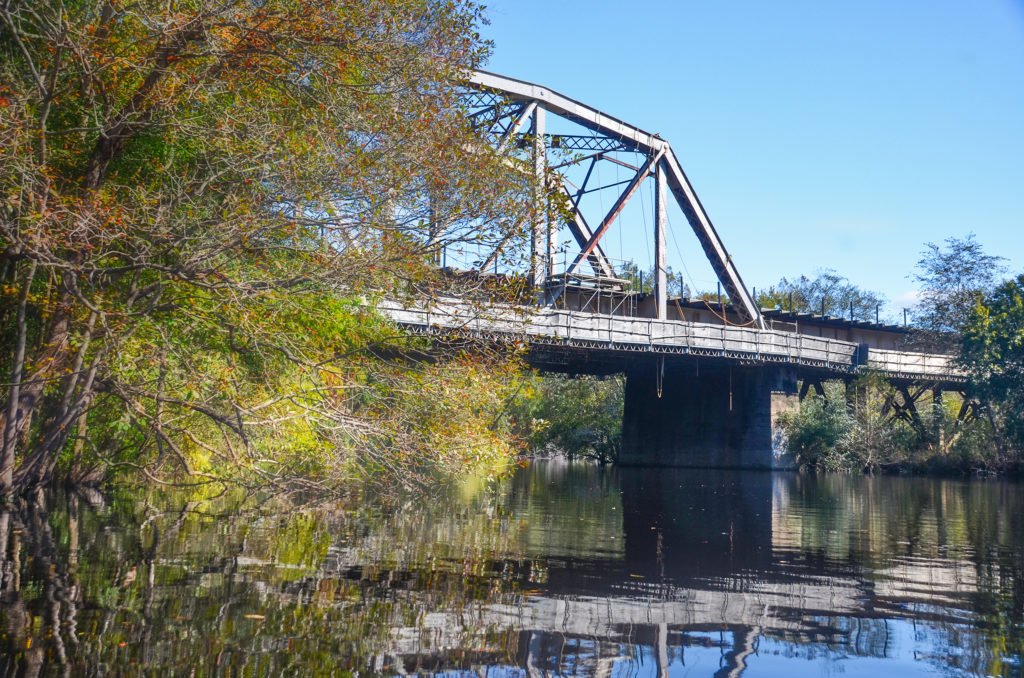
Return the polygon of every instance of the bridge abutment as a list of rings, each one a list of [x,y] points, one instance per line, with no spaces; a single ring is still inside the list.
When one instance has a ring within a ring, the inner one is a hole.
[[[716,361],[692,359],[665,364],[663,374],[656,361],[637,364],[627,370],[623,427],[623,447],[618,463],[625,465],[643,465],[778,469],[792,467],[792,459],[786,452],[784,439],[778,425],[779,415],[799,408],[796,370],[789,366],[747,366],[723,364]]]

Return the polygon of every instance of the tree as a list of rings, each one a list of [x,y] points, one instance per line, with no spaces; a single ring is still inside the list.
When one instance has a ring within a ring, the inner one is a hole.
[[[527,382],[530,386],[513,404],[513,418],[524,424],[529,423],[529,427],[519,434],[536,450],[542,453],[554,451],[570,457],[596,459],[602,463],[617,460],[621,447],[624,392],[624,379],[620,376],[605,378],[581,376],[544,375],[535,377]]]
[[[522,179],[481,147],[459,106],[458,76],[481,63],[488,49],[476,32],[481,10],[469,0],[267,0],[263,2],[71,0],[62,3],[10,0],[0,5],[0,339],[6,386],[0,414],[0,495],[47,482],[62,450],[103,452],[107,463],[139,464],[125,449],[152,449],[161,464],[170,460],[198,475],[214,453],[242,467],[274,462],[275,439],[305,440],[327,431],[354,436],[383,424],[353,421],[350,391],[366,380],[366,366],[340,365],[335,361],[387,336],[387,327],[357,304],[364,294],[401,293],[431,274],[432,250],[454,241],[501,242],[526,211]],[[443,238],[426,238],[424,223],[445,224]]]
[[[653,294],[657,271],[654,265],[645,271],[640,269],[639,265],[632,260],[621,263],[616,274],[619,278],[629,281],[630,286],[633,291],[648,294]],[[666,280],[666,295],[676,293],[683,297],[687,297],[690,291],[683,280],[682,275],[676,272],[670,266],[665,268]]]
[[[960,361],[969,373],[971,393],[981,401],[987,410],[998,439],[1008,442],[1019,452],[1024,452],[1024,275],[1019,275],[1015,279],[1007,280],[979,300],[971,311],[966,323],[962,325]]]
[[[819,313],[865,321],[874,321],[878,307],[886,302],[884,297],[874,292],[861,289],[833,270],[819,271],[814,280],[802,275],[794,280],[784,278],[767,290],[758,294],[758,303],[765,307],[775,307],[796,312]]]
[[[1004,258],[986,254],[972,232],[962,239],[951,237],[945,240],[945,248],[933,243],[927,243],[912,278],[921,284],[921,294],[915,321],[920,328],[932,333],[957,333],[969,320],[973,309],[980,296],[992,290],[1004,270],[1000,263]]]

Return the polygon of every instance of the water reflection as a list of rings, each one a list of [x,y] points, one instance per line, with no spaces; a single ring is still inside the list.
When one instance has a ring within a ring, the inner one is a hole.
[[[785,474],[619,469],[541,462],[487,488],[387,504],[367,500],[312,506],[281,498],[257,502],[174,494],[145,496],[43,495],[0,515],[0,549],[3,559],[0,605],[0,675],[246,675],[429,674],[631,676],[792,676],[821,674],[1020,675],[1024,597],[1024,517],[1020,484],[891,478],[809,477]]]

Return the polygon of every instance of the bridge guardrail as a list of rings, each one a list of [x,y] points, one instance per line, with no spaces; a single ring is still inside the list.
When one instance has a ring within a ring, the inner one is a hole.
[[[858,344],[841,340],[787,332],[706,323],[617,316],[547,308],[532,308],[503,304],[477,306],[460,300],[442,299],[423,307],[407,307],[395,301],[385,300],[377,308],[399,324],[426,331],[445,330],[514,337],[530,337],[534,342],[566,344],[618,350],[675,353],[694,353],[736,358],[813,365],[851,374],[861,368],[880,371],[890,376],[952,378],[960,377],[949,356],[874,349],[869,349],[866,365],[858,365]]]
[[[921,375],[933,375],[939,377],[959,379],[966,379],[966,374],[956,365],[954,356],[869,348],[866,366],[870,369],[879,371],[896,376],[906,376],[913,377]]]
[[[554,309],[531,309],[509,305],[496,305],[478,308],[465,302],[442,300],[425,307],[406,307],[394,301],[384,301],[378,308],[399,324],[425,329],[431,328],[513,336],[529,336],[536,340],[630,350],[644,350],[671,352],[694,352],[742,358],[811,363],[848,371],[855,367],[856,344],[831,339],[749,328],[692,322],[616,316]]]
[[[590,341],[614,345],[635,344],[650,346],[652,350],[680,348],[710,352],[725,355],[789,361],[808,361],[852,370],[857,344],[829,339],[741,327],[681,321],[611,316],[569,311],[544,309],[536,312],[532,319],[529,334],[550,336],[572,342]]]

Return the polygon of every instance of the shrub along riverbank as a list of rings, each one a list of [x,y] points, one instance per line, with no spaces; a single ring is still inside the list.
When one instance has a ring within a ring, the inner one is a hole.
[[[869,377],[851,385],[848,395],[838,386],[823,397],[806,400],[800,412],[783,419],[790,446],[800,464],[819,470],[947,472],[1017,474],[1024,470],[1024,274],[986,289],[955,289],[932,304],[946,311],[934,313],[936,329],[960,336],[951,346],[967,376],[966,401],[957,394],[927,395],[910,411],[902,397],[884,380]],[[950,242],[961,245],[972,240]]]
[[[780,423],[786,435],[788,449],[801,469],[830,472],[879,472],[965,474],[971,473],[1000,474],[1014,472],[1020,465],[1020,456],[1000,451],[994,442],[990,423],[970,409],[966,418],[960,418],[963,402],[959,395],[947,393],[934,397],[930,390],[918,399],[912,412],[903,408],[902,395],[882,378],[869,376],[855,381],[848,387],[841,382],[826,383],[824,396],[816,395],[805,398],[799,412],[784,415]]]

